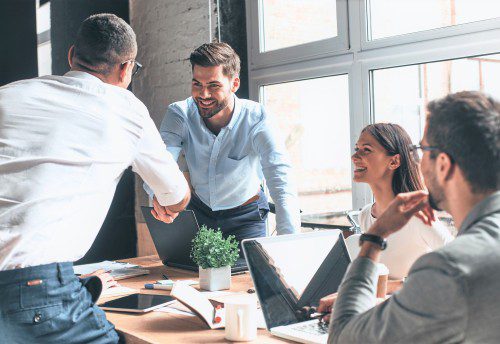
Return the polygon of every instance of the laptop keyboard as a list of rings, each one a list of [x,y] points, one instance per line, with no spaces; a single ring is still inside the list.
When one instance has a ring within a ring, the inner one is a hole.
[[[324,322],[316,322],[312,323],[309,323],[301,325],[294,326],[293,329],[294,330],[307,333],[309,334],[320,335],[328,334],[328,324]]]

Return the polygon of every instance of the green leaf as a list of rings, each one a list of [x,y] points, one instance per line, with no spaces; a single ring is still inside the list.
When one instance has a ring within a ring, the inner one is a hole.
[[[237,260],[239,256],[238,243],[236,240],[234,235],[230,235],[225,239],[220,229],[215,230],[202,225],[202,226],[194,239],[193,237],[190,256],[197,265],[203,268],[214,268],[223,267],[228,265],[232,266]]]

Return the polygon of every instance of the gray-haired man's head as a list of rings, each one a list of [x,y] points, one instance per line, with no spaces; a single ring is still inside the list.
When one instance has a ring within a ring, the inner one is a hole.
[[[134,60],[137,53],[137,49],[136,36],[132,28],[122,19],[112,14],[97,14],[89,17],[82,23],[78,31],[74,45],[73,57],[80,68],[106,75],[117,65],[130,60]]]

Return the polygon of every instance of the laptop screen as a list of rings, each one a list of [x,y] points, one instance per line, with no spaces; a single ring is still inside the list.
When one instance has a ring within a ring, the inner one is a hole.
[[[294,323],[304,320],[298,311],[305,306],[317,306],[319,299],[334,292],[336,292],[350,261],[344,241],[339,230],[330,230],[309,233],[244,240],[243,246],[246,257],[265,317],[268,328]]]

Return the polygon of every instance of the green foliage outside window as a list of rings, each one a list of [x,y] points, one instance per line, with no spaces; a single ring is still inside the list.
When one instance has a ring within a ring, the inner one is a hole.
[[[234,235],[230,235],[226,239],[222,236],[222,232],[219,230],[210,229],[203,225],[196,236],[192,241],[191,257],[196,264],[204,269],[211,268],[218,268],[226,266],[233,266],[237,260],[239,256],[238,244]]]

